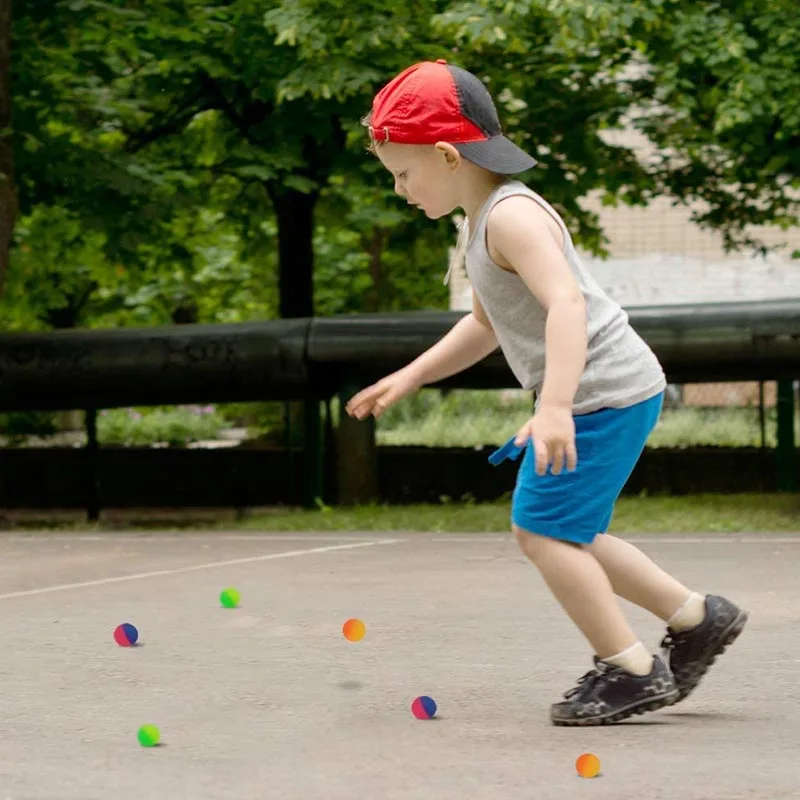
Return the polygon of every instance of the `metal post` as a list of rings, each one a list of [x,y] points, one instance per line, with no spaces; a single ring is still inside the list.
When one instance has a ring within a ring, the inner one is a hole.
[[[335,439],[336,433],[334,423],[330,397],[326,397],[322,405],[324,412],[323,439],[322,443],[323,463],[323,485],[325,492],[322,500],[328,505],[335,502],[338,491],[335,470],[336,443]]]
[[[8,502],[5,483],[7,471],[7,467],[4,447],[0,447],[0,530],[5,530],[9,525],[7,518]]]
[[[794,427],[795,421],[795,400],[793,382],[789,380],[778,381],[777,390],[777,447],[776,451],[778,478],[778,491],[794,492],[798,490],[796,445]]]
[[[305,509],[318,509],[324,493],[322,438],[322,424],[320,410],[320,402],[318,398],[308,398],[303,404],[304,423],[303,430],[304,453],[303,488],[302,504]]]
[[[762,454],[766,447],[766,425],[765,402],[765,385],[762,379],[759,383],[759,418],[761,443],[760,445]]]
[[[87,439],[85,450],[86,454],[86,494],[87,517],[90,522],[98,521],[100,514],[99,465],[99,443],[97,431],[97,409],[85,409],[85,420]]]
[[[372,502],[377,499],[378,491],[376,429],[375,419],[371,416],[361,421],[351,418],[344,410],[347,403],[362,387],[356,376],[348,375],[339,393],[340,411],[337,434],[336,459],[337,469],[338,503],[346,506]]]
[[[287,463],[288,489],[288,496],[287,500],[290,505],[294,504],[296,499],[295,484],[295,466],[293,446],[292,423],[292,407],[290,401],[284,401],[284,434],[285,448]]]

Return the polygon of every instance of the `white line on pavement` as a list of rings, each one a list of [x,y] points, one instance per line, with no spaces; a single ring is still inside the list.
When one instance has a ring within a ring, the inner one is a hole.
[[[39,595],[54,592],[98,586],[156,577],[167,576],[221,567],[331,552],[380,545],[384,545],[396,543],[397,539],[390,539],[313,548],[305,550],[288,551],[200,564],[172,569],[146,572],[82,582],[66,584],[0,594],[0,600]]]

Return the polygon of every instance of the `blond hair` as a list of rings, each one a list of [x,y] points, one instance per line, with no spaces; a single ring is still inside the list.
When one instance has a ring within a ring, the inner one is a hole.
[[[381,142],[375,140],[371,133],[372,111],[370,110],[367,114],[362,117],[360,121],[361,125],[369,129],[370,131],[370,142],[367,148],[368,152],[375,154]]]
[[[465,215],[460,222],[456,221],[458,232],[456,244],[452,251],[447,270],[443,283],[447,285],[453,272],[464,269],[467,247],[469,240],[469,219]]]

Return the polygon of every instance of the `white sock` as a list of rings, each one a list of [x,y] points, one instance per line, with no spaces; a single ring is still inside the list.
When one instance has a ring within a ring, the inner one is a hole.
[[[667,625],[673,630],[677,632],[689,629],[695,627],[701,623],[705,617],[705,597],[693,591],[689,597],[681,606],[667,621]]]
[[[637,641],[635,644],[615,656],[603,659],[606,663],[618,666],[631,673],[637,675],[649,675],[653,667],[653,657],[641,641]]]

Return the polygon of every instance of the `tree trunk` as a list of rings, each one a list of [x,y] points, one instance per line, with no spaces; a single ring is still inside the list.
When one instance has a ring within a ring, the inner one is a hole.
[[[171,319],[172,323],[178,325],[197,324],[199,317],[199,307],[194,299],[187,299],[176,306],[171,313]]]
[[[11,132],[11,84],[10,77],[11,55],[11,8],[12,0],[0,0],[0,295],[2,295],[8,266],[13,228],[17,210],[17,203],[13,180],[13,152]]]
[[[84,281],[82,285],[75,286],[72,291],[66,293],[64,304],[58,307],[49,308],[37,315],[50,327],[57,330],[66,330],[78,327],[82,315],[99,285],[94,281]],[[60,282],[56,276],[54,286],[59,286]]]
[[[279,312],[281,318],[311,317],[314,313],[313,290],[313,270],[314,260],[313,245],[314,223],[314,208],[319,196],[318,192],[304,193],[296,190],[279,188],[271,184],[269,190],[276,213],[278,226],[279,274]]]

